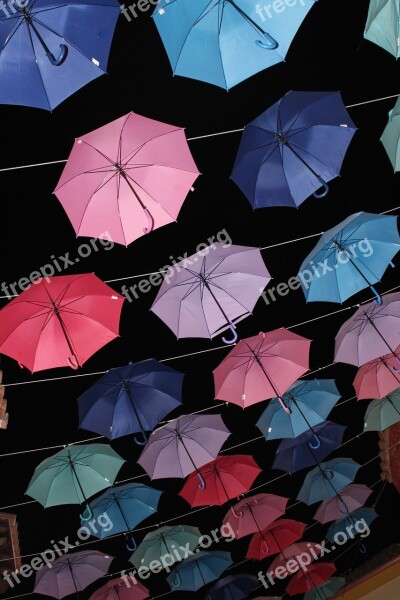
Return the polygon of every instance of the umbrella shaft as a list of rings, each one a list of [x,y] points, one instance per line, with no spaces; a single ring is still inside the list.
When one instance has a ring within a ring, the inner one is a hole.
[[[256,29],[260,34],[264,35],[265,31],[248,15],[232,0],[226,0],[226,2],[230,4],[238,13]]]
[[[124,388],[130,401],[137,420],[139,424],[141,432],[144,434],[144,428],[142,424],[136,407],[132,396],[130,391],[129,386],[124,383],[123,382]]]
[[[349,261],[356,270],[368,285],[368,287],[372,285],[367,278],[362,272],[359,268],[354,262],[350,255],[346,249],[342,244],[340,244],[335,240],[333,240],[334,244],[339,248],[339,250],[345,253],[349,260]]]
[[[370,324],[374,329],[379,336],[390,351],[393,356],[395,357],[397,356],[395,352],[388,343],[384,337],[376,326],[372,319],[366,314],[368,313],[363,313],[365,314],[367,319]]]
[[[87,502],[84,492],[79,479],[76,472],[74,464],[69,454],[69,460],[72,472],[75,477],[78,484],[80,490],[85,502]]]
[[[53,301],[52,302],[53,306],[54,314],[58,320],[63,333],[67,343],[69,350],[71,354],[76,360],[79,365],[79,362],[71,342],[69,338],[67,330],[59,312]]]
[[[124,179],[134,195],[138,201],[142,209],[145,210],[146,208],[142,201],[130,182],[128,177],[122,168],[119,172],[120,174]]]
[[[44,50],[46,54],[51,54],[51,53],[45,42],[33,23],[31,16],[26,12],[24,15],[24,11],[20,11],[22,12],[28,26],[29,30],[29,26],[33,32]]]
[[[179,432],[177,436],[185,451],[196,472],[198,472],[198,469],[191,456],[185,444],[181,435]]]
[[[113,493],[114,500],[120,512],[124,522],[126,526],[128,531],[131,531],[131,528],[124,512],[121,505],[119,500],[117,496]]]
[[[71,576],[74,586],[76,595],[79,600],[79,596],[77,587],[75,579],[71,565],[69,560],[67,558],[67,562],[68,566]]]
[[[232,507],[234,505],[231,503],[231,499],[230,496],[229,496],[220,473],[217,467],[214,467],[215,471],[215,472],[223,490],[228,501],[228,503],[229,501]]]
[[[274,392],[277,398],[278,398],[284,403],[282,398],[272,381],[258,356],[252,348],[247,344],[247,345],[255,360],[260,367],[268,381]]]
[[[212,290],[211,287],[209,283],[204,277],[200,276],[200,278],[202,282],[216,303],[219,309],[229,325],[231,325],[231,321],[230,320],[223,309]]]
[[[319,176],[311,166],[303,159],[299,153],[294,150],[287,140],[283,139],[283,142],[284,146],[288,148],[304,165],[304,166],[308,168],[313,175],[317,178],[319,177]]]

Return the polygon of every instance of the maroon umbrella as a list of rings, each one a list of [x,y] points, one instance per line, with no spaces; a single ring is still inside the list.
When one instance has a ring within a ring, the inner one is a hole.
[[[307,568],[307,571],[301,570],[298,571],[291,580],[286,588],[287,593],[292,596],[308,592],[312,590],[326,582],[336,570],[334,563],[318,563]]]
[[[262,560],[267,557],[281,552],[302,537],[306,525],[298,521],[290,519],[279,519],[272,523],[262,531],[254,534],[251,540],[246,557],[258,560]]]
[[[144,600],[150,596],[149,590],[140,582],[136,580],[131,586],[128,579],[128,585],[123,581],[121,576],[110,580],[104,585],[96,590],[89,598],[89,600]]]
[[[277,495],[263,493],[251,496],[244,499],[234,505],[233,510],[228,512],[224,517],[223,524],[229,524],[234,533],[234,537],[238,539],[256,532],[260,533],[276,519],[283,515],[285,512],[288,499]]]

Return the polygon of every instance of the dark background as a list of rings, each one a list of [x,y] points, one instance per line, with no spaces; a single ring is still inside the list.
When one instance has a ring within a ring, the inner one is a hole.
[[[400,93],[399,66],[390,54],[362,38],[368,7],[368,0],[319,0],[307,16],[284,62],[251,78],[229,91],[171,75],[168,59],[149,13],[142,13],[130,23],[121,15],[115,34],[107,76],[101,77],[64,102],[52,113],[24,107],[0,106],[2,168],[67,158],[75,138],[133,110],[148,117],[185,127],[188,137],[241,128],[290,90],[340,90],[346,105]],[[394,99],[349,109],[358,130],[346,156],[341,177],[331,182],[329,195],[321,200],[310,198],[298,209],[271,208],[255,211],[229,178],[241,136],[236,134],[188,142],[201,174],[181,211],[178,224],[172,224],[143,237],[126,248],[116,245],[111,251],[98,251],[68,270],[68,274],[94,271],[103,281],[156,270],[169,263],[169,257],[193,253],[197,245],[225,227],[235,244],[261,247],[326,230],[356,211],[381,212],[400,205],[399,182],[379,141]],[[56,165],[1,173],[2,237],[1,280],[10,284],[50,261],[51,255],[77,254],[77,247],[88,240],[77,237],[53,192],[64,165]],[[8,430],[0,432],[0,454],[68,443],[96,435],[78,429],[77,397],[96,381],[96,376],[6,388],[10,417]],[[119,338],[105,347],[83,365],[83,374],[153,357],[163,359],[220,346],[220,340],[176,340],[170,330],[149,310],[157,292],[156,288],[123,308]],[[50,540],[76,539],[80,509],[77,505],[48,508],[35,503],[5,509],[17,513],[22,556],[50,549]],[[338,304],[306,303],[301,289],[268,306],[260,299],[252,316],[239,324],[238,331],[240,337],[302,322],[341,308]],[[372,535],[365,540],[367,555],[346,546],[328,556],[327,561],[348,550],[336,563],[339,573],[360,564],[389,543],[400,540],[400,524],[397,491],[387,483],[376,507],[380,516],[372,526]],[[227,353],[224,349],[197,356],[174,360],[167,364],[187,374],[184,386],[184,407],[172,416],[214,406],[212,372]],[[35,467],[56,449],[0,457],[0,507],[7,507],[30,500],[24,494]],[[295,332],[314,340],[311,349],[310,370],[332,364],[335,333],[353,310],[296,328]],[[296,274],[303,259],[316,244],[316,238],[263,251],[263,257],[276,285]],[[262,403],[243,411],[232,404],[219,410],[232,433],[225,449],[260,435],[254,424],[266,405]],[[151,526],[191,510],[178,495],[183,480],[155,480],[154,487],[164,490],[158,514],[142,524]],[[282,474],[271,469],[277,443],[260,439],[231,452],[252,454],[264,470],[255,483],[255,487]],[[330,420],[347,425],[345,441],[362,432],[366,402],[349,401],[331,412]],[[378,455],[377,434],[369,432],[333,453],[364,463]],[[32,374],[7,357],[3,357],[4,383],[31,382],[41,378],[71,375],[67,368]],[[118,481],[144,473],[136,463],[140,450],[129,436],[111,444],[127,461],[119,474]],[[174,522],[197,525],[204,534],[219,526],[227,509],[226,504],[179,518]],[[110,573],[131,567],[122,537],[86,546],[115,556]],[[352,382],[357,370],[348,365],[337,365],[324,370],[320,376],[335,378],[344,400],[353,396]],[[306,472],[302,471],[257,490],[290,497],[293,505]],[[371,485],[379,481],[379,459],[360,470],[355,481]],[[243,561],[250,537],[218,547],[231,552],[236,563]],[[311,524],[316,506],[296,505],[287,515]],[[227,574],[265,570],[271,559],[261,563],[248,561],[231,569]],[[153,596],[169,591],[163,577],[155,576],[145,582]],[[397,270],[389,269],[378,289],[386,291],[399,283]],[[31,577],[9,592],[9,597],[31,592],[35,581]],[[317,525],[305,533],[306,540],[321,541],[327,528]],[[343,306],[350,306],[371,296],[366,289]],[[106,580],[100,580],[79,595],[83,599]],[[381,487],[376,484],[367,505],[373,504]],[[204,597],[205,588],[191,598]],[[150,484],[147,475],[138,481]],[[183,598],[182,591],[169,596]],[[113,284],[118,292],[123,284]],[[131,286],[136,280],[122,282]]]

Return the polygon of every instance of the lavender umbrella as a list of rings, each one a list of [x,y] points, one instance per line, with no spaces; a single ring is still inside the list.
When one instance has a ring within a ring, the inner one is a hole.
[[[260,291],[268,284],[271,278],[258,249],[250,247],[216,243],[174,265],[167,274],[151,309],[175,334],[179,338],[195,337],[206,338],[213,338],[228,329],[232,330],[233,338],[229,340],[222,338],[225,343],[234,343],[237,339],[235,324],[250,315],[260,295]]]
[[[221,415],[183,415],[178,418],[153,431],[142,453],[138,462],[149,475],[153,479],[174,477],[183,478],[196,470],[200,482],[199,489],[205,489],[205,482],[198,469],[216,458],[220,449],[230,434],[223,421]]]

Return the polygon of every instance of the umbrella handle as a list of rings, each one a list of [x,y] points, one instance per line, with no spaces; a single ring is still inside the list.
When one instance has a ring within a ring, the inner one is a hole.
[[[349,511],[347,507],[343,501],[341,500],[339,500],[339,507],[340,513],[342,516],[346,516],[349,515]],[[344,510],[343,512],[342,506],[344,506]]]
[[[263,36],[268,42],[268,44],[260,40],[256,40],[255,42],[257,46],[263,49],[272,50],[276,49],[279,45],[277,41],[269,34],[266,32],[264,32]]]
[[[147,444],[148,438],[145,432],[143,430],[140,432],[143,440],[138,439],[138,437],[136,436],[134,436],[134,442],[138,445],[143,446]]]
[[[396,369],[396,368],[392,366],[391,369],[396,373],[400,373],[400,369]],[[396,360],[399,364],[400,363],[400,359],[399,356],[396,355],[395,358],[396,356]]]
[[[130,538],[127,538],[128,540],[126,544],[126,549],[131,552],[132,552],[136,551],[137,547],[137,543],[134,537],[131,534]]]
[[[375,294],[376,297],[373,302],[374,302],[374,304],[378,305],[378,306],[382,304],[382,299],[380,295],[372,285],[370,287],[371,291]]]
[[[326,476],[328,480],[332,480],[334,477],[334,472],[330,471],[325,471]]]
[[[233,506],[230,507],[232,512],[235,517],[235,518],[239,518],[239,519],[243,517],[243,512],[241,511],[240,510],[237,514]]]
[[[64,44],[60,44],[60,54],[58,58],[55,58],[53,54],[49,51],[50,52],[46,52],[48,59],[53,66],[60,66],[65,60],[67,56],[68,52],[68,47]]]
[[[367,553],[367,550],[364,544],[365,543],[361,543],[359,547],[359,551],[360,553],[365,554]]]
[[[79,363],[75,355],[71,355],[73,356],[68,356],[68,362],[72,369],[77,370],[79,367]]]
[[[290,408],[286,406],[282,399],[283,398],[278,397],[278,399],[283,409],[287,414],[291,414],[292,412]]]
[[[317,178],[323,188],[324,188],[323,191],[319,193],[315,192],[313,194],[314,197],[317,198],[321,198],[325,196],[326,196],[329,191],[329,187],[327,183],[323,180],[321,176],[318,175]]]
[[[24,367],[24,366],[21,361],[22,360],[22,356],[20,351],[18,351],[17,354],[17,361],[18,365],[22,370]]]
[[[236,342],[238,338],[238,336],[236,332],[236,328],[234,324],[230,323],[229,328],[232,332],[233,336],[233,338],[229,340],[224,337],[222,337],[222,341],[226,344],[232,344]]]
[[[149,223],[148,227],[143,228],[144,233],[150,233],[154,228],[154,219],[150,212],[147,208],[144,208],[144,212],[148,218],[149,222]]]
[[[319,437],[314,433],[314,435],[313,436],[316,443],[315,445],[310,442],[308,444],[309,447],[314,450],[320,448],[321,446],[321,441]]]
[[[206,488],[206,483],[202,475],[198,470],[197,472],[197,476],[200,482],[198,486],[198,489],[203,490]]]
[[[173,588],[177,588],[181,586],[182,585],[182,581],[180,576],[178,572],[176,572],[174,578],[171,582]],[[175,583],[176,580],[178,580],[178,583]]]
[[[80,515],[81,520],[87,522],[85,521],[89,521],[93,517],[93,513],[91,508],[89,504],[87,504],[84,512],[81,514]],[[88,516],[85,516],[85,513],[86,511]]]
[[[261,546],[261,551],[263,555],[267,556],[269,552],[269,547],[265,539],[263,539]]]

